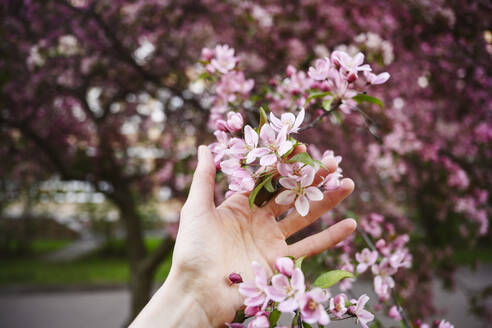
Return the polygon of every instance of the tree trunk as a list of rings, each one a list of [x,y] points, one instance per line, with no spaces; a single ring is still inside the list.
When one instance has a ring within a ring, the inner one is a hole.
[[[152,292],[153,279],[155,270],[147,271],[149,270],[142,270],[140,265],[136,268],[131,268],[130,273],[130,294],[131,292],[130,316],[128,322],[129,323],[136,317],[149,300]]]
[[[174,243],[171,238],[165,238],[155,251],[150,254],[148,254],[144,241],[144,232],[141,224],[142,220],[141,214],[138,211],[137,206],[130,192],[125,192],[123,188],[119,188],[119,190],[114,192],[111,196],[112,200],[116,204],[120,211],[121,218],[125,228],[126,233],[127,251],[130,268],[130,277],[129,286],[131,294],[131,302],[129,323],[133,320],[147,303],[151,297],[154,274],[161,261],[171,253]]]

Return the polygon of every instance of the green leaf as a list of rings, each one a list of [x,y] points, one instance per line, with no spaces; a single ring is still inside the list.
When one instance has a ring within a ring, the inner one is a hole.
[[[270,179],[266,182],[265,187],[265,188],[268,192],[273,193],[275,192],[275,188],[272,183],[272,180],[274,179]]]
[[[333,101],[334,97],[331,98],[327,100],[324,100],[322,103],[322,108],[326,111],[331,111],[331,105]]]
[[[359,94],[355,96],[352,99],[356,100],[358,103],[367,102],[375,104],[381,107],[381,109],[384,109],[384,105],[382,101],[379,99],[375,97],[370,96],[365,94]]]
[[[198,76],[197,80],[204,79],[208,79],[212,77],[208,72],[204,72],[202,73]]]
[[[334,95],[331,92],[327,91],[325,92],[314,92],[310,93],[307,99],[306,98],[306,103],[307,103],[311,100],[317,98],[322,98],[329,95]]]
[[[336,111],[335,111],[331,113],[332,117],[334,118],[337,125],[341,125],[342,121],[343,121],[342,117],[340,113]]]
[[[302,269],[302,265],[303,261],[306,257],[307,256],[303,256],[295,260],[295,268],[297,268]]]
[[[331,270],[333,271],[329,271],[322,274],[314,281],[313,286],[323,288],[328,288],[339,282],[341,280],[347,278],[354,278],[353,274],[347,271],[343,270]]]
[[[270,327],[275,327],[275,326],[281,315],[281,312],[279,310],[275,309],[270,313],[269,319]]]
[[[325,165],[320,162],[320,161],[312,159],[310,155],[306,152],[302,152],[291,157],[288,161],[289,163],[300,162],[301,162],[314,167],[316,163],[317,164],[326,169]]]
[[[253,208],[253,205],[256,197],[258,193],[263,187],[267,182],[273,178],[273,174],[270,174],[264,178],[264,180],[259,183],[250,194],[248,199],[250,208]]]
[[[263,107],[260,107],[259,111],[260,115],[260,120],[259,129],[261,129],[261,128],[264,124],[268,122],[268,118],[266,113]]]
[[[313,327],[309,324],[303,321],[302,323],[303,327],[307,328],[311,328]]]

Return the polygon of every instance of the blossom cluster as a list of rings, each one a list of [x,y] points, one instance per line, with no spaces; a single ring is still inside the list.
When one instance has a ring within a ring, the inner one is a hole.
[[[393,224],[386,222],[382,215],[375,213],[362,217],[359,223],[362,233],[367,234],[367,238],[371,237],[376,240],[372,249],[364,248],[359,252],[354,253],[356,262],[352,263],[348,254],[346,253],[341,256],[341,269],[358,274],[362,274],[367,271],[371,272],[373,276],[373,284],[375,293],[379,296],[380,301],[384,302],[389,300],[392,290],[395,286],[394,276],[400,268],[410,268],[412,264],[412,256],[406,245],[409,240],[409,236],[405,234],[397,235]],[[353,279],[348,278],[341,281],[341,290],[350,290]]]
[[[327,325],[331,322],[331,318],[341,319],[356,318],[363,328],[368,328],[367,323],[374,319],[374,315],[365,309],[369,297],[364,294],[357,299],[350,299],[342,293],[332,297],[328,289],[319,287],[307,288],[304,275],[301,269],[295,266],[294,262],[289,257],[281,257],[275,261],[275,274],[269,279],[264,269],[259,263],[253,261],[252,266],[255,276],[254,281],[247,281],[239,284],[239,293],[244,296],[245,315],[254,318],[248,323],[248,328],[265,328],[270,327],[270,316],[273,311],[295,314],[294,323],[297,319],[309,324]],[[229,324],[230,327],[245,327],[241,324]]]
[[[228,110],[229,104],[239,102],[247,97],[254,86],[254,80],[245,78],[244,72],[238,69],[239,58],[235,56],[235,50],[227,45],[217,45],[213,50],[208,48],[202,49],[201,61],[205,66],[206,72],[216,79],[215,94],[213,101],[209,123],[210,127],[215,129],[218,122]]]
[[[343,113],[348,114],[357,107],[357,101],[353,98],[359,93],[363,93],[368,85],[379,85],[384,83],[390,78],[390,74],[386,72],[378,74],[373,73],[371,68],[368,64],[364,64],[364,56],[360,51],[353,56],[343,51],[335,50],[328,56],[316,60],[307,72],[297,70],[292,66],[288,66],[286,71],[287,77],[283,79],[275,79],[270,82],[275,87],[268,95],[268,99],[271,103],[272,110],[283,111],[305,105],[311,105],[317,102],[311,97],[313,89],[323,93],[323,99],[330,103],[340,102],[339,108]],[[326,111],[331,108],[325,108]]]
[[[291,135],[298,132],[305,116],[305,112],[302,108],[296,116],[292,113],[283,113],[280,118],[271,113],[260,128],[255,129],[248,124],[243,127],[244,119],[240,113],[232,112],[227,113],[227,120],[219,120],[217,123],[219,130],[215,131],[217,142],[210,145],[216,164],[227,177],[229,182],[229,194],[233,192],[251,192],[260,181],[270,181],[277,176],[279,186],[285,189],[278,194],[275,199],[276,203],[284,205],[294,204],[298,213],[303,216],[307,215],[310,201],[319,201],[323,199],[323,190],[338,188],[342,174],[340,169],[327,175],[318,184],[313,185],[316,174],[322,164],[311,159],[307,153],[300,157],[292,157],[292,153],[298,142]],[[333,151],[326,151],[324,155],[324,161],[331,157],[335,157]]]

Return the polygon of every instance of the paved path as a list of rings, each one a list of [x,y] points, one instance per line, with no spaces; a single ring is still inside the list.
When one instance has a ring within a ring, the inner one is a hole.
[[[126,290],[108,290],[104,291],[76,292],[38,293],[22,293],[0,294],[0,327],[11,328],[24,328],[28,327],[43,328],[62,328],[66,327],[75,328],[95,327],[102,328],[117,328],[122,327],[128,313],[129,295]],[[446,292],[436,283],[433,289],[437,305],[442,308],[448,308],[448,313],[443,315],[458,328],[464,327],[469,328],[479,328],[484,327],[480,322],[467,314],[467,299],[463,291],[459,290],[453,293]],[[469,287],[479,287],[492,283],[492,265],[488,265],[473,273],[468,270],[460,270],[458,277]],[[361,283],[354,287],[354,292],[358,294],[367,293],[371,288],[370,283]],[[356,327],[353,319],[342,322],[332,323],[329,327],[340,328]],[[385,327],[396,327],[395,322],[385,321]]]
[[[102,238],[98,238],[88,234],[75,241],[66,247],[46,255],[43,259],[49,261],[67,261],[74,260],[83,256],[100,247],[103,241]]]

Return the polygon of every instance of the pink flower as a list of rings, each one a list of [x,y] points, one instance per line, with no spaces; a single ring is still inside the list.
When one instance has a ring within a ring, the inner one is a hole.
[[[449,322],[445,320],[441,320],[439,323],[439,324],[438,328],[454,328],[454,325],[453,325]]]
[[[386,72],[381,73],[377,75],[369,71],[364,71],[364,75],[368,82],[373,85],[377,85],[385,83],[390,77],[390,74]]]
[[[322,157],[322,161],[324,162],[333,158],[336,162],[338,166],[340,164],[342,160],[342,156],[335,156],[335,154],[333,150],[327,150],[323,153]]]
[[[362,253],[356,253],[355,256],[356,259],[359,263],[356,269],[358,273],[362,273],[366,271],[369,267],[375,263],[378,257],[378,252],[376,251],[371,251],[367,248],[365,248],[360,252]]]
[[[350,312],[356,316],[358,320],[361,324],[363,328],[368,328],[367,323],[368,322],[372,321],[374,319],[374,315],[368,311],[364,309],[365,305],[369,300],[369,298],[366,294],[362,294],[364,295],[360,296],[356,303],[355,307],[351,306],[350,308]]]
[[[215,49],[215,58],[211,60],[211,65],[218,71],[224,74],[231,70],[235,67],[236,63],[236,59],[234,56],[234,49],[229,47],[228,45],[217,45]]]
[[[291,141],[286,140],[286,134],[281,131],[276,137],[274,129],[268,124],[264,124],[261,129],[260,133],[260,137],[263,143],[263,147],[257,148],[251,151],[248,156],[256,157],[260,157],[260,165],[265,166],[274,165],[277,161],[277,156],[281,156],[288,152],[292,147],[293,145]]]
[[[395,283],[391,275],[395,274],[396,270],[390,265],[388,259],[386,258],[381,261],[381,264],[376,264],[372,265],[372,271],[375,276],[374,279],[374,289],[377,295],[381,298],[385,300],[389,298],[390,294],[390,289],[394,287]]]
[[[318,323],[322,325],[327,325],[330,321],[330,319],[325,309],[324,310],[324,305],[331,295],[320,288],[315,288],[301,296],[299,303],[301,312],[301,316],[302,320],[310,324]]]
[[[268,300],[266,292],[268,281],[266,273],[263,268],[258,262],[255,261],[252,263],[252,267],[255,274],[255,282],[247,281],[240,284],[238,290],[241,295],[245,296],[244,305],[249,307],[262,306],[267,304]]]
[[[214,54],[214,53],[211,49],[207,48],[203,48],[201,52],[201,59],[205,61],[209,61],[213,58]]]
[[[214,143],[212,143],[209,147],[211,151],[214,156],[214,160],[217,164],[218,163],[222,160],[228,147],[229,138],[227,134],[228,133],[226,133],[222,131],[215,131],[214,134],[216,137],[218,141]]]
[[[239,113],[233,112],[229,112],[227,115],[227,125],[228,129],[232,132],[240,131],[243,127],[244,121],[242,115]]]
[[[347,78],[347,82],[354,82],[358,77],[357,73],[360,71],[371,71],[370,65],[366,64],[362,65],[364,61],[364,56],[361,52],[357,53],[354,57],[352,57],[346,53],[341,51],[333,51],[331,59],[335,66],[341,66],[345,71]]]
[[[399,249],[394,252],[389,258],[389,262],[392,267],[396,269],[403,267],[410,268],[412,259],[411,255],[409,254],[407,249],[406,248],[404,249]]]
[[[315,171],[311,166],[305,166],[311,169],[298,181],[297,179],[289,177],[282,177],[279,182],[286,190],[281,192],[275,199],[276,203],[282,205],[290,205],[295,199],[295,207],[298,213],[302,216],[306,216],[309,211],[309,201],[318,201],[323,199],[323,194],[317,187],[311,186],[314,179]]]
[[[334,190],[340,187],[342,175],[340,171],[341,170],[336,169],[338,170],[325,176],[319,186],[323,186],[325,190]]]
[[[255,181],[251,175],[246,169],[242,168],[238,168],[232,172],[229,176],[229,190],[236,192],[248,192],[253,190],[255,185]]]
[[[277,259],[275,263],[275,269],[282,274],[291,277],[294,271],[294,263],[290,258],[286,257],[281,257]]]
[[[347,298],[345,294],[341,293],[330,299],[329,308],[332,314],[336,316],[337,318],[341,318],[347,311],[348,310],[346,306],[346,304]]]
[[[253,162],[256,158],[255,154],[252,151],[257,148],[258,144],[259,137],[255,130],[248,125],[246,125],[244,129],[244,137],[246,145],[246,149],[248,152],[248,154],[246,158],[246,163],[249,164]]]
[[[290,281],[284,274],[278,274],[272,277],[272,285],[267,288],[267,293],[270,299],[278,303],[279,301],[278,310],[282,312],[293,312],[299,307],[297,300],[304,294],[305,290],[304,276],[302,272],[299,268],[296,268],[293,273]]]
[[[285,163],[279,162],[277,165],[277,170],[281,176],[285,177],[289,177],[298,179],[303,175],[302,171],[305,166],[304,167],[305,164],[301,162],[289,163]]]
[[[249,328],[269,328],[270,326],[269,320],[268,317],[268,313],[263,311],[259,311],[253,320],[249,322],[248,327]]]
[[[315,65],[314,67],[310,67],[308,73],[309,77],[315,80],[321,81],[326,79],[328,77],[330,68],[330,62],[328,58],[324,58],[326,59],[318,59],[315,61]]]
[[[286,113],[282,114],[280,120],[270,111],[270,116],[271,126],[275,131],[279,132],[284,131],[287,135],[291,133],[297,133],[299,130],[299,128],[303,121],[305,116],[305,111],[302,107],[297,117],[291,113]]]
[[[399,311],[396,305],[394,305],[389,309],[388,313],[388,317],[389,317],[397,321],[399,321],[401,320],[401,316]]]

